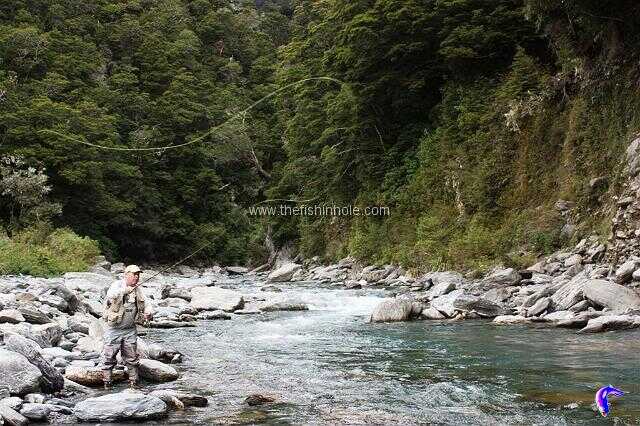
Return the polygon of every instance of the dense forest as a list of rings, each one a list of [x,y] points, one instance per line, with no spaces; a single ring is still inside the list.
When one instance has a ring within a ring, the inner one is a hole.
[[[620,189],[620,156],[640,127],[639,5],[630,0],[612,3],[593,0],[355,0],[351,1],[107,0],[0,0],[0,219],[6,252],[28,242],[53,246],[82,246],[93,255],[98,249],[111,259],[169,262],[203,246],[193,262],[259,265],[270,255],[267,240],[307,257],[318,255],[327,261],[349,255],[371,262],[391,262],[418,269],[447,268],[482,269],[497,263],[521,265],[593,231],[606,239],[610,215],[608,195]],[[256,216],[248,213],[252,205],[309,204],[389,207],[389,216]]]

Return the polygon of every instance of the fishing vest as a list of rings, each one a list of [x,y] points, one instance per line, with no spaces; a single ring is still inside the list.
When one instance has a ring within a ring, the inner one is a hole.
[[[115,326],[119,325],[123,320],[125,312],[125,299],[129,295],[124,293],[121,297],[109,300],[110,299],[105,300],[104,305],[103,318],[108,325]],[[135,289],[136,299],[136,304],[137,310],[135,322],[140,324],[144,323],[145,300],[141,289],[142,288],[138,287]]]

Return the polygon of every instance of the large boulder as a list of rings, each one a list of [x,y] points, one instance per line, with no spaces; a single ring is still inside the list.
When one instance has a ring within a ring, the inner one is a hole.
[[[60,372],[41,355],[40,348],[35,342],[17,334],[10,334],[4,338],[6,348],[22,355],[33,365],[38,368],[42,375],[40,386],[42,390],[48,393],[55,393],[62,389],[64,385],[64,378]]]
[[[463,295],[464,291],[460,289],[451,292],[445,295],[435,299],[431,303],[431,307],[436,309],[448,318],[452,318],[459,309],[455,307],[455,303],[456,299]]]
[[[582,333],[591,333],[624,329],[630,329],[640,327],[640,316],[636,315],[606,315],[596,318],[590,319],[585,327],[579,331]]]
[[[244,298],[238,293],[231,290],[215,287],[195,287],[191,289],[192,300],[189,304],[199,311],[204,310],[222,310],[226,312],[232,312],[243,307],[244,305]]]
[[[605,280],[588,280],[584,285],[584,292],[585,298],[597,305],[608,308],[614,311],[619,311],[636,310],[640,309],[640,297],[633,289]]]
[[[503,307],[499,304],[490,300],[475,296],[464,294],[462,294],[453,301],[453,307],[462,311],[475,311],[479,316],[490,318],[505,314]]]
[[[286,263],[271,272],[267,277],[268,281],[273,282],[279,282],[290,281],[294,274],[294,273],[302,268],[302,265],[294,263]]]
[[[15,352],[0,348],[0,388],[7,388],[11,394],[18,395],[23,395],[29,393],[39,391],[42,377],[40,370],[29,362],[27,358],[20,354]]]
[[[519,283],[521,279],[521,275],[513,268],[507,268],[505,269],[497,269],[483,279],[483,284],[484,282],[486,288],[497,287],[506,287],[515,285]]]
[[[157,360],[145,359],[141,359],[139,363],[139,375],[143,378],[153,382],[166,382],[176,380],[179,376],[177,371],[172,367]]]
[[[410,319],[412,308],[412,301],[405,299],[390,299],[388,300],[384,300],[376,306],[370,317],[370,322],[386,322],[405,321]]]
[[[123,392],[87,399],[77,404],[74,409],[75,416],[80,420],[86,422],[101,422],[134,421],[159,419],[166,416],[168,409],[165,403],[157,397],[140,393],[131,393]]]

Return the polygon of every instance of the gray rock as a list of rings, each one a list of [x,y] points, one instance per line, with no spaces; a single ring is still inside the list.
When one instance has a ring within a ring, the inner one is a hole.
[[[215,310],[217,311],[205,311],[198,314],[198,318],[208,320],[230,320],[232,316],[225,312],[220,310]]]
[[[47,324],[52,322],[52,319],[46,314],[33,305],[27,305],[23,304],[18,308],[21,313],[27,322],[34,324]]]
[[[589,320],[586,326],[579,331],[582,333],[591,333],[615,330],[630,329],[640,327],[640,316],[634,315],[607,315]]]
[[[124,263],[120,262],[116,263],[113,263],[110,268],[110,272],[114,274],[119,274],[124,272],[125,267]]]
[[[585,300],[582,301],[577,303],[569,308],[569,311],[576,313],[581,312],[587,310],[590,305],[589,301]]]
[[[534,305],[527,310],[527,317],[537,316],[541,314],[548,309],[551,304],[551,299],[548,297],[543,297],[537,301]]]
[[[273,282],[281,282],[290,281],[295,272],[301,269],[303,266],[295,263],[286,263],[271,272],[267,277],[268,281]]]
[[[204,310],[221,310],[227,312],[232,312],[243,307],[244,305],[244,300],[241,294],[234,291],[215,287],[196,287],[191,289],[191,293],[192,299],[190,303],[193,307],[199,311]]]
[[[248,268],[240,266],[228,266],[225,268],[227,272],[233,275],[236,275],[245,274],[249,271]]]
[[[30,420],[40,421],[41,420],[46,420],[53,408],[50,405],[41,403],[24,403],[20,411],[22,415]]]
[[[523,316],[519,315],[505,315],[499,316],[494,318],[492,323],[497,324],[522,324],[531,322],[531,320]]]
[[[60,341],[62,337],[62,330],[59,324],[55,323],[47,323],[49,324],[35,325],[31,327],[31,332],[33,335],[35,341],[42,347],[52,347],[57,345]]]
[[[640,296],[634,290],[606,280],[589,280],[583,283],[583,289],[585,297],[596,305],[601,306],[616,311],[623,311],[640,309]]]
[[[13,426],[27,426],[29,422],[27,418],[13,409],[3,404],[0,404],[0,418],[4,419],[5,424]]]
[[[480,297],[464,294],[462,294],[453,301],[453,305],[457,310],[470,312],[472,311],[485,318],[490,318],[505,314],[504,310],[501,304]]]
[[[162,399],[160,395],[169,395],[177,399],[182,402],[185,407],[188,406],[204,407],[208,405],[208,401],[206,397],[195,394],[183,392],[171,389],[163,389],[161,390],[155,390],[149,394],[155,396],[156,396]]]
[[[177,371],[172,367],[157,360],[145,359],[141,359],[139,363],[139,369],[140,377],[150,381],[160,383],[176,380],[179,376]]]
[[[15,324],[26,321],[21,312],[16,309],[6,309],[1,311],[0,312],[0,323],[6,323]]]
[[[456,289],[456,283],[449,281],[443,281],[435,284],[433,286],[427,293],[429,298],[434,299],[442,296]]]
[[[281,292],[283,291],[279,288],[275,286],[271,285],[267,285],[260,288],[260,291],[269,292]]]
[[[545,273],[549,274],[550,275],[554,275],[560,270],[562,266],[560,262],[551,262],[545,265]]]
[[[514,289],[517,287],[504,287],[500,288],[495,288],[491,289],[484,293],[482,297],[488,300],[492,301],[496,303],[501,303],[509,299],[512,293],[512,289]]]
[[[165,417],[168,409],[165,403],[157,397],[140,393],[127,393],[123,392],[87,399],[75,405],[74,412],[75,416],[82,421],[89,422],[137,421],[159,419]]]
[[[446,318],[441,312],[434,308],[430,307],[422,310],[421,315],[420,313],[420,318],[427,320],[441,320]]]
[[[40,386],[42,390],[48,393],[54,393],[62,389],[64,385],[64,379],[60,372],[43,357],[40,352],[40,347],[32,341],[16,334],[11,334],[5,337],[5,344],[8,349],[25,357],[32,365],[36,367],[42,375],[40,382]]]
[[[627,162],[626,169],[631,177],[635,177],[640,171],[640,137],[631,142],[626,151],[626,158]]]
[[[504,287],[516,285],[520,282],[521,278],[517,271],[512,268],[508,268],[504,269],[498,269],[494,271],[483,279],[486,286],[493,287]]]
[[[42,375],[39,369],[30,363],[27,358],[20,354],[15,352],[0,348],[0,388],[7,388],[12,395],[22,395],[40,390],[40,382]]]
[[[308,306],[304,303],[302,301],[289,299],[285,299],[283,300],[277,300],[269,302],[265,302],[259,309],[264,312],[283,311],[301,311],[308,310]]]
[[[70,272],[64,274],[64,285],[70,290],[84,292],[92,292],[96,294],[101,294],[102,291],[108,288],[113,281],[112,277],[89,272]]]
[[[22,406],[23,402],[23,400],[19,397],[9,397],[4,399],[0,402],[0,403],[14,410],[19,411]]]
[[[85,386],[101,386],[103,383],[103,375],[102,370],[98,367],[84,367],[71,365],[65,371],[65,378],[69,381]],[[113,371],[113,381],[116,382],[124,381],[126,379],[126,375],[123,370],[116,370]]]
[[[547,314],[542,318],[546,321],[554,321],[569,320],[575,317],[574,313],[567,310],[563,310],[565,311],[559,311]]]
[[[160,320],[158,321],[153,321],[146,323],[146,327],[150,328],[167,329],[179,328],[192,327],[196,327],[198,323],[194,322],[177,321],[169,320]]]
[[[69,351],[65,350],[60,347],[54,347],[50,348],[44,348],[40,349],[40,353],[42,354],[44,358],[49,359],[61,358],[70,360],[75,358],[76,355]]]
[[[411,300],[403,299],[392,299],[388,300],[384,300],[376,306],[370,318],[370,322],[385,322],[406,321],[410,319],[412,308],[412,304]]]
[[[621,284],[631,281],[633,276],[633,272],[638,268],[638,263],[634,260],[630,260],[625,262],[616,269],[615,275],[615,279],[616,283]]]
[[[431,303],[431,307],[436,309],[449,318],[452,318],[459,309],[455,307],[454,303],[457,298],[464,294],[464,291],[460,289],[451,292],[445,295],[435,299]]]

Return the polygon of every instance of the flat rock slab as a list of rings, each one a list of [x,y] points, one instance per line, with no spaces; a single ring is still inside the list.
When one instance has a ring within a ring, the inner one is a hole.
[[[87,399],[75,405],[74,412],[75,416],[82,421],[97,422],[107,422],[149,420],[162,418],[167,415],[168,408],[165,402],[155,396],[147,395],[140,393],[131,393],[123,392]]]

